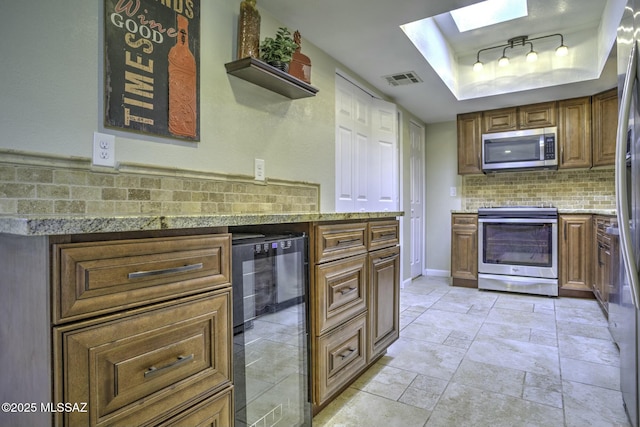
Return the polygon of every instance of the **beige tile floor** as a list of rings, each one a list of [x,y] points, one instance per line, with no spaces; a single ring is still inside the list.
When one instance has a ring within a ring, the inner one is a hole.
[[[619,354],[607,328],[607,321],[595,301],[504,293],[452,287],[447,278],[421,276],[401,291],[401,336],[380,360],[314,418],[315,427],[459,427],[538,426],[545,427],[628,426],[619,389]]]

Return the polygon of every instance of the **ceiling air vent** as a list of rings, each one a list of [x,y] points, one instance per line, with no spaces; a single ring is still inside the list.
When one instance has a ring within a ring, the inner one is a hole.
[[[416,75],[412,70],[408,72],[396,73],[391,75],[383,76],[391,86],[401,86],[413,84],[422,82],[422,79]]]

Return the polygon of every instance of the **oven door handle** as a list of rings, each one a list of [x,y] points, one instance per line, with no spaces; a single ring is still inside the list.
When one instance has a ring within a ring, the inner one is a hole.
[[[557,218],[479,218],[478,221],[480,223],[505,223],[528,224],[557,224],[558,221]]]

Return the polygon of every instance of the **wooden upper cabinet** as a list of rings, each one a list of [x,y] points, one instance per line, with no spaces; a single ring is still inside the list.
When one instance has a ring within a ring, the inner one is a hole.
[[[529,129],[556,126],[557,122],[557,114],[556,101],[548,102],[515,107],[492,110],[483,112],[483,133],[490,133],[507,131],[525,129]]]
[[[527,129],[557,126],[557,114],[556,101],[548,102],[522,106],[518,108],[518,119],[519,129]]]
[[[486,111],[483,114],[483,122],[482,133],[491,133],[515,130],[518,128],[517,117],[517,107],[508,108]]]
[[[615,159],[617,126],[618,122],[618,99],[617,88],[616,88],[592,96],[593,145],[592,148],[593,161],[593,166],[607,166],[614,165]]]
[[[478,174],[482,173],[481,164],[482,112],[475,112],[473,113],[462,114],[457,116],[458,170],[458,174],[462,175],[469,174]]]
[[[591,133],[591,97],[581,97],[572,99],[564,100],[558,102],[559,117],[558,130],[558,135],[560,150],[560,157],[559,168],[588,168],[592,166]]]

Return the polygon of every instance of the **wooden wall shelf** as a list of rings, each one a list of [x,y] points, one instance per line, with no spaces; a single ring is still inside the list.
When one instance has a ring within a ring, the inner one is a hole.
[[[318,89],[262,61],[249,57],[230,62],[225,64],[227,73],[282,95],[291,99],[296,99],[315,96],[318,91]]]

